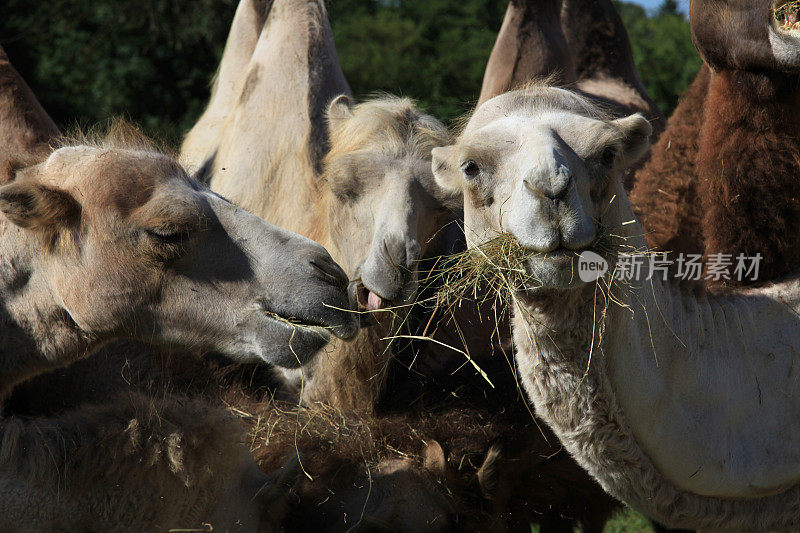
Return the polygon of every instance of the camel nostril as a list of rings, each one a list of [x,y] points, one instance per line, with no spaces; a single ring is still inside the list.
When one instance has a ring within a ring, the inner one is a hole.
[[[347,275],[338,264],[334,262],[330,257],[318,256],[309,261],[315,272],[323,279],[337,286],[346,287],[349,281]]]

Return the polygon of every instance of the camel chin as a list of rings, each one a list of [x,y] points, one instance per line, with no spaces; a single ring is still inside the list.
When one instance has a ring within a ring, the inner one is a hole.
[[[526,271],[528,275],[528,280],[525,287],[528,291],[534,291],[538,289],[557,288],[567,288],[580,286],[584,283],[578,275],[578,260],[581,252],[561,248],[540,256],[536,255],[527,260]]]

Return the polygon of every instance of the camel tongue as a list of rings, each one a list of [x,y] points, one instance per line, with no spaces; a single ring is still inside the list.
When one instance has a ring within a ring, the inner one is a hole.
[[[382,309],[384,306],[384,302],[382,298],[373,292],[371,290],[368,295],[366,308],[372,311],[376,311]]]

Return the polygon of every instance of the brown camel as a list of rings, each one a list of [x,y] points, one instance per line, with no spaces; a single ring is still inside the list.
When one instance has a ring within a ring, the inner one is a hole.
[[[769,1],[693,2],[690,16],[693,40],[706,64],[676,110],[667,130],[653,150],[652,160],[637,173],[631,199],[648,233],[648,242],[653,247],[674,252],[762,256],[759,281],[770,280],[800,263],[800,247],[794,237],[800,229],[800,201],[795,194],[800,153],[800,125],[792,113],[800,96],[798,80],[800,38],[790,22],[797,18],[795,8],[788,5],[783,9]]]
[[[632,51],[626,31],[619,16],[610,0],[511,0],[485,71],[479,103],[522,85],[531,80],[547,77],[554,83],[582,92],[617,116],[640,111],[652,121],[657,132],[663,129],[664,117],[647,93],[635,69]]]
[[[216,350],[233,358],[294,366],[306,361],[328,342],[329,333],[352,338],[358,325],[347,310],[346,277],[321,246],[256,218],[190,180],[180,166],[143,143],[108,140],[63,146],[38,165],[16,170],[11,183],[0,187],[0,246],[3,250],[0,283],[0,393],[4,398],[17,383],[87,356],[103,343],[118,337],[134,337],[154,344]],[[27,422],[14,418],[2,419],[3,447],[0,459],[4,489],[3,519],[30,521],[32,530],[73,527],[89,520],[115,521],[137,516],[129,525],[132,530],[192,526],[211,519],[223,530],[264,528],[264,500],[255,496],[269,480],[257,470],[246,450],[237,445],[243,434],[221,421],[222,414],[198,406],[182,410],[169,400],[144,411],[150,399],[117,402],[44,422]],[[145,458],[152,467],[135,487],[130,485]],[[95,454],[96,447],[109,444],[120,454]],[[56,475],[38,474],[52,467],[51,460],[57,460]]]

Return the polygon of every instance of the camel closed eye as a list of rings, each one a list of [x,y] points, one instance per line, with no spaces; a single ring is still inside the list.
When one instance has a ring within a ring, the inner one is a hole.
[[[149,237],[158,243],[174,245],[175,244],[183,244],[188,240],[189,236],[188,232],[181,230],[177,231],[173,230],[155,229],[146,229],[145,232]]]

